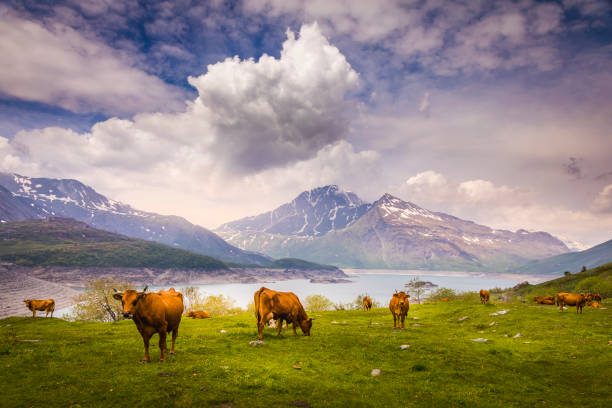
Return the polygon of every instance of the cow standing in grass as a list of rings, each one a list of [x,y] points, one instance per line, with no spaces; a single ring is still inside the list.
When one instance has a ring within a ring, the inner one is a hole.
[[[558,297],[558,301],[562,312],[564,305],[572,306],[576,306],[576,313],[580,312],[582,315],[582,310],[585,305],[587,300],[585,294],[565,294]]]
[[[55,307],[55,303],[54,299],[37,300],[33,299],[24,300],[25,305],[29,310],[33,312],[33,318],[36,318],[36,311],[46,311],[46,316],[47,318],[50,312],[52,318]]]
[[[160,362],[164,362],[167,348],[166,337],[168,332],[172,332],[172,344],[170,355],[174,355],[175,343],[178,333],[178,328],[181,320],[183,309],[183,298],[181,293],[176,291],[172,288],[167,291],[161,291],[157,293],[146,293],[147,287],[145,287],[143,291],[139,292],[135,290],[126,290],[123,292],[118,292],[115,288],[114,298],[121,301],[123,306],[123,316],[126,318],[132,318],[143,339],[145,351],[143,362],[150,362],[149,349],[149,341],[153,334],[159,333]]]
[[[277,322],[278,331],[277,335],[280,335],[282,327],[282,321],[284,320],[288,323],[292,323],[294,335],[297,336],[296,327],[299,325],[305,336],[309,336],[312,325],[312,318],[309,318],[297,296],[291,292],[280,292],[261,287],[254,295],[255,313],[257,321],[258,333],[259,340],[263,339],[263,331],[265,323],[274,318]]]
[[[401,329],[405,329],[405,319],[407,314],[409,310],[409,301],[410,295],[406,294],[404,291],[394,293],[391,299],[389,304],[389,308],[393,316],[394,322],[394,329],[401,325]]]
[[[372,307],[373,302],[369,296],[365,296],[363,299],[362,305],[362,309],[365,311],[369,311]]]
[[[482,289],[481,289],[479,293],[480,296],[480,300],[482,304],[485,304],[489,302],[490,295],[489,291]]]

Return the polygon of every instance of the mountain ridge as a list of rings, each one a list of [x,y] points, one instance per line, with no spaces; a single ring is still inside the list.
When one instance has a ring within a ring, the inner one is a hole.
[[[240,247],[262,252],[272,256],[297,257],[311,261],[336,265],[342,267],[374,268],[478,270],[498,269],[505,270],[535,259],[570,251],[564,243],[546,232],[511,231],[494,229],[444,213],[427,210],[411,202],[405,201],[386,193],[368,207],[367,211],[343,228],[330,230],[322,236],[271,233],[266,230],[232,230],[227,226],[240,227],[240,223],[226,223],[225,228],[216,230],[230,242]]]

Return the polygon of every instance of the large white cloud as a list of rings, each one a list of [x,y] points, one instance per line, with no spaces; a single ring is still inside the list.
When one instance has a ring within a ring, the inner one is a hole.
[[[0,92],[13,97],[55,105],[76,112],[104,112],[110,114],[132,114],[138,112],[177,109],[182,107],[184,93],[173,87],[135,67],[134,61],[128,55],[116,51],[96,39],[87,38],[77,31],[60,23],[45,25],[20,18],[5,10],[0,11]]]
[[[32,176],[77,178],[99,189],[104,193],[142,208],[162,212],[184,214],[208,226],[231,220],[230,216],[244,216],[248,208],[260,208],[281,195],[293,194],[320,184],[348,184],[349,174],[362,174],[376,163],[379,155],[369,150],[357,152],[344,139],[348,133],[345,94],[358,85],[359,77],[336,47],[329,44],[316,24],[302,26],[298,38],[289,30],[279,60],[264,54],[259,60],[231,58],[208,67],[207,73],[188,79],[200,95],[182,113],[145,113],[137,115],[131,120],[114,118],[95,124],[87,134],[56,127],[17,133],[11,141],[0,137],[0,170],[20,172]],[[254,202],[251,197],[267,190],[268,198]],[[252,201],[253,207],[243,204]],[[228,211],[234,205],[236,212]]]

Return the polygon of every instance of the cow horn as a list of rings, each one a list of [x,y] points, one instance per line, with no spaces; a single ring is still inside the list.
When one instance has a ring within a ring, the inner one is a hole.
[[[115,291],[113,292],[119,292],[116,288],[111,288]]]
[[[148,287],[148,285],[146,286],[145,287],[142,292],[143,292],[143,293],[147,291]]]

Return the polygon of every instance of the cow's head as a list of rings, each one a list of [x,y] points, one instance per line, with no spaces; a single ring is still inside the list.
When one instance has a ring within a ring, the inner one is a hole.
[[[141,293],[135,290],[127,290],[120,292],[113,288],[116,292],[113,296],[113,298],[122,302],[123,310],[123,314],[124,318],[130,318],[133,314],[136,306],[141,299],[146,295],[146,291],[148,287],[147,285]]]
[[[301,321],[300,324],[301,329],[305,336],[310,336],[310,332],[312,325],[312,318],[308,318]]]
[[[408,303],[408,299],[410,298],[410,295],[402,291],[403,292],[399,292],[396,294],[399,302],[400,306],[403,306]]]
[[[31,304],[31,300],[24,300],[25,306],[29,308],[30,308]]]

